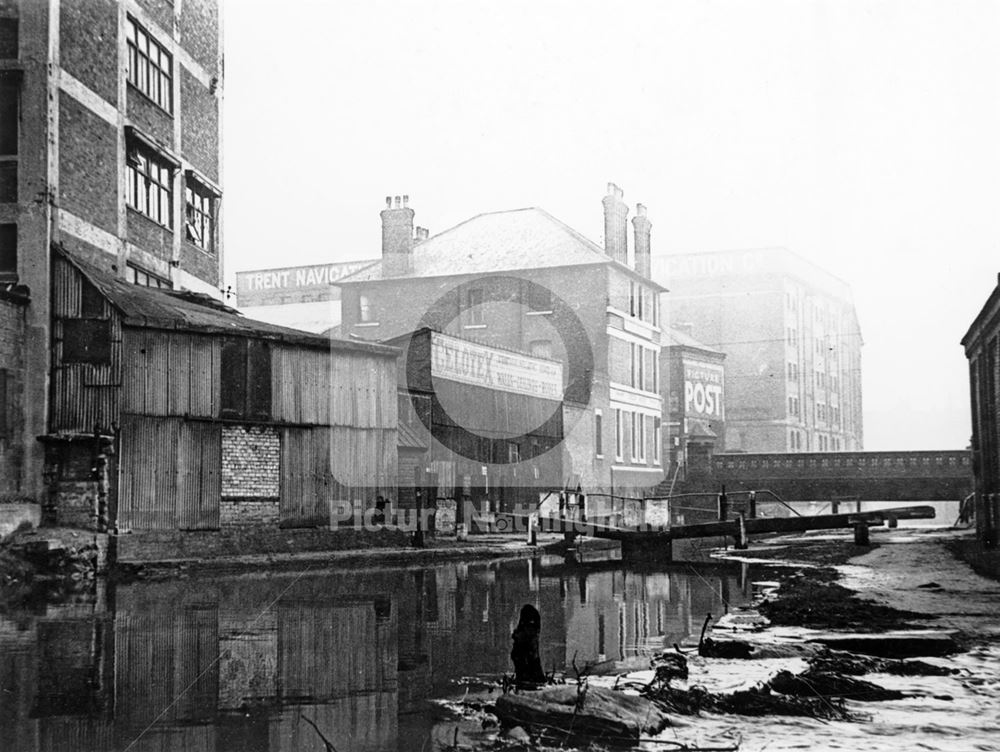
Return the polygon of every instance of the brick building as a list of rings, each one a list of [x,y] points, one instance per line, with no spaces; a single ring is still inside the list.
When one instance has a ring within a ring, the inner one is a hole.
[[[654,258],[654,277],[670,285],[669,314],[671,325],[689,327],[690,335],[725,354],[727,407],[725,451],[753,452],[857,451],[863,448],[861,360],[862,338],[849,286],[845,282],[783,248],[658,256]]]
[[[222,92],[222,47],[218,1],[214,0],[50,0],[0,0],[0,281],[20,283],[27,290],[30,302],[24,307],[22,366],[32,377],[25,381],[24,411],[16,420],[23,427],[21,472],[25,492],[38,497],[42,490],[43,448],[34,438],[48,433],[50,389],[48,368],[51,321],[52,248],[58,247],[110,274],[137,284],[191,290],[217,296],[222,273],[220,119]]]
[[[611,185],[604,199],[605,245],[599,246],[539,208],[481,214],[435,236],[414,227],[414,213],[405,197],[387,200],[382,214],[382,260],[340,281],[342,292],[342,334],[352,338],[381,341],[424,327],[487,344],[557,360],[563,364],[563,487],[595,494],[636,495],[662,479],[661,444],[662,400],[659,387],[660,323],[659,298],[663,288],[650,279],[650,223],[641,204],[634,220],[634,252],[628,254],[628,210],[619,187]]]
[[[1000,380],[1000,275],[998,284],[971,325],[961,342],[969,362],[970,394],[971,399],[973,467],[975,482],[975,513],[978,537],[984,548],[996,548],[1000,539],[1000,421],[998,417],[998,384]]]
[[[708,470],[711,454],[725,446],[725,354],[696,340],[685,330],[667,327],[664,333],[664,343],[661,353],[661,372],[666,375],[662,386],[666,415],[665,459],[669,480],[684,479],[691,468]]]

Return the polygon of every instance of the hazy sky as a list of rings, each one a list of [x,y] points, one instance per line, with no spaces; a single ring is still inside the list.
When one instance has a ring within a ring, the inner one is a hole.
[[[380,251],[380,212],[386,195],[408,193],[418,224],[437,232],[484,211],[539,205],[600,243],[603,231],[601,201],[608,180],[623,186],[626,202],[648,205],[655,253],[784,245],[851,283],[864,336],[865,447],[869,449],[962,448],[970,433],[966,363],[959,341],[997,280],[1000,210],[1000,2],[709,1],[609,2],[410,2],[228,0],[225,4],[226,70],[224,151],[226,263],[230,278],[235,270],[376,257]]]

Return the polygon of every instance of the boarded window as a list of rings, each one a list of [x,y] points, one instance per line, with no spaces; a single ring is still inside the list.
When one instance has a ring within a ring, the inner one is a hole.
[[[81,297],[81,317],[96,319],[104,317],[104,302],[103,298],[97,289],[90,283],[84,280],[82,284]]]
[[[17,191],[17,161],[13,160],[7,161],[0,161],[0,203],[16,203],[18,194]]]
[[[98,319],[68,319],[63,321],[63,355],[62,359],[64,363],[77,363],[97,365],[105,365],[111,363],[111,330],[110,321]]]
[[[221,418],[241,418],[251,420],[268,420],[271,416],[271,356],[270,345],[263,341],[232,338],[224,341],[222,349],[221,389],[222,395]]]

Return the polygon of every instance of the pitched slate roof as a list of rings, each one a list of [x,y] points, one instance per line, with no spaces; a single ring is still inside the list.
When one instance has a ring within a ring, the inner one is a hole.
[[[123,315],[123,323],[128,326],[269,339],[315,348],[351,350],[377,355],[396,357],[399,351],[386,346],[349,340],[334,339],[294,329],[245,318],[235,310],[208,296],[200,293],[159,289],[131,283],[112,275],[65,250],[58,250],[60,254],[82,274]]]
[[[420,243],[413,248],[411,273],[392,278],[453,276],[533,269],[588,265],[612,265],[636,276],[636,271],[611,259],[600,246],[540,208],[533,207],[521,209],[480,214]],[[384,279],[383,266],[381,260],[368,268],[342,278],[337,284],[367,282]]]

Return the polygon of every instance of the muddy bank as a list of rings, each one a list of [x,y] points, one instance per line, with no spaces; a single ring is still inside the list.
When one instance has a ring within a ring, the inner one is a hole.
[[[7,538],[0,547],[0,610],[4,611],[40,603],[60,603],[91,592],[97,578],[103,571],[106,551],[92,533],[52,528],[41,533],[37,530],[20,530]]]

